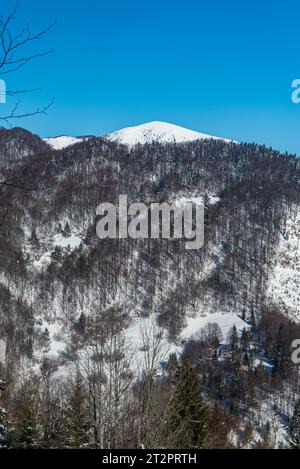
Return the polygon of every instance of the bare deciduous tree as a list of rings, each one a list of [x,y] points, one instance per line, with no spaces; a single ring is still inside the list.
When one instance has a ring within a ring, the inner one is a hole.
[[[0,15],[0,78],[3,78],[10,74],[17,72],[29,63],[35,60],[53,53],[53,49],[36,52],[32,52],[32,46],[39,41],[52,29],[56,22],[52,23],[45,28],[36,32],[32,32],[30,26],[27,24],[19,30],[16,28],[14,23],[19,5],[17,2],[7,15]],[[16,98],[10,110],[2,116],[0,113],[0,121],[10,126],[12,120],[18,119],[39,114],[45,114],[54,101],[52,100],[47,104],[26,112],[19,111],[19,107],[21,99],[20,96],[32,92],[41,90],[41,87],[35,87],[33,88],[23,88],[12,90],[7,89],[6,95]]]

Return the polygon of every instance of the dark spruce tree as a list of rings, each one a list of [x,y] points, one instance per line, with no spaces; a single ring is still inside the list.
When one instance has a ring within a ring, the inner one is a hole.
[[[77,374],[68,399],[65,415],[63,429],[63,446],[71,448],[85,448],[89,446],[91,431],[91,421],[90,414],[87,402],[86,390],[85,390],[83,382],[79,374]]]
[[[296,449],[300,449],[300,398],[296,403],[294,411],[289,427],[289,433],[290,441],[292,448]]]
[[[207,431],[207,426],[208,412],[207,407],[203,400],[197,374],[191,366],[188,359],[186,357],[178,368],[175,378],[173,393],[169,407],[167,423],[168,427],[168,438],[170,446],[177,448],[202,448],[203,446]]]
[[[28,395],[24,399],[21,405],[17,418],[16,424],[14,429],[12,433],[12,446],[15,448],[25,449],[29,449],[38,448],[40,445],[40,432],[38,422],[38,418],[36,406],[33,398]]]
[[[0,449],[4,448],[8,448],[10,446],[9,429],[9,420],[6,411],[1,406],[0,409]]]

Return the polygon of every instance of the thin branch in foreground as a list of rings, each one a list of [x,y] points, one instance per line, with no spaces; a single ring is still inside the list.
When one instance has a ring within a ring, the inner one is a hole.
[[[17,101],[9,114],[5,116],[0,116],[0,121],[1,121],[5,122],[8,126],[12,126],[10,122],[11,120],[20,119],[37,115],[42,114],[47,114],[47,112],[54,102],[54,98],[52,98],[50,102],[46,105],[45,106],[36,108],[34,111],[23,113],[18,113],[19,103],[20,105],[20,100]]]

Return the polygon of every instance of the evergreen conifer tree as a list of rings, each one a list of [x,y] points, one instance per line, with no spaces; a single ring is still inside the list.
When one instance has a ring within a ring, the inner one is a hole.
[[[51,257],[52,261],[56,261],[58,262],[62,260],[62,248],[60,246],[56,245],[53,252],[51,253]]]
[[[13,447],[25,449],[36,448],[39,446],[40,436],[40,432],[38,427],[37,414],[36,407],[33,398],[29,395],[27,395],[21,404],[12,438],[13,442]]]
[[[168,415],[168,437],[170,445],[175,448],[202,448],[207,430],[207,407],[203,401],[198,378],[196,373],[191,366],[188,359],[184,359],[183,363],[179,366],[175,377],[174,392],[170,403]]]
[[[300,449],[300,398],[296,403],[293,415],[290,423],[289,430],[289,434],[291,445],[292,447],[296,449]]]
[[[65,445],[70,448],[85,448],[89,446],[91,430],[91,420],[87,400],[86,391],[82,380],[79,374],[77,374],[70,394],[68,399],[64,422],[64,436],[63,436]]]
[[[0,449],[4,448],[8,448],[10,446],[9,435],[9,422],[7,414],[5,410],[1,406],[0,408]]]
[[[63,236],[67,238],[71,236],[71,231],[70,226],[68,222],[69,221],[67,221],[64,228],[63,233],[62,231]]]

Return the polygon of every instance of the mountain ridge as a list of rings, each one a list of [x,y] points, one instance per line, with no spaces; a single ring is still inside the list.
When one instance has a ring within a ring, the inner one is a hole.
[[[221,140],[227,142],[234,142],[234,140],[211,135],[188,129],[184,127],[161,121],[152,121],[150,122],[134,126],[126,127],[102,136],[103,137],[111,141],[131,147],[137,144],[143,144],[155,142],[168,143],[180,143],[206,139]],[[80,142],[91,137],[75,137],[64,135],[60,135],[58,136],[44,138],[44,141],[56,150],[62,149]]]

